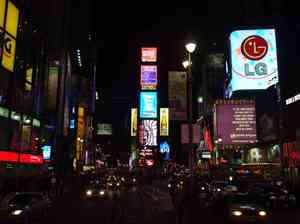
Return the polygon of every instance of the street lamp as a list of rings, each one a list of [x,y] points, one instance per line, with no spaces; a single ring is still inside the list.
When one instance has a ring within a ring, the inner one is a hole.
[[[192,172],[193,168],[193,164],[194,156],[192,138],[192,70],[191,65],[192,67],[191,57],[191,53],[193,53],[194,52],[196,48],[196,44],[192,42],[185,44],[185,47],[188,53],[188,60],[187,60],[182,63],[185,69],[187,69],[188,89],[188,102],[189,106],[188,111],[188,116],[189,136],[189,161],[189,168]]]

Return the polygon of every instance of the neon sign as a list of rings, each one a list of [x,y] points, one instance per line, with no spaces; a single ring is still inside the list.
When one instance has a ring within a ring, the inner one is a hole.
[[[18,163],[36,164],[43,164],[44,161],[42,155],[37,155],[21,153],[4,151],[0,151],[0,161]]]

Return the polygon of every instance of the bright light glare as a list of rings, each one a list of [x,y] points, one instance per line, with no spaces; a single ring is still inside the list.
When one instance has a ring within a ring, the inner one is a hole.
[[[261,216],[266,216],[267,215],[265,211],[260,211],[259,214]]]
[[[205,187],[201,187],[201,190],[205,190]]]
[[[242,212],[240,211],[234,211],[231,213],[235,216],[241,216],[242,214]]]
[[[14,115],[13,118],[17,120],[21,117],[17,115]]]
[[[21,214],[23,211],[24,210],[16,210],[12,212],[12,215],[16,215],[16,216]]]
[[[190,64],[188,60],[186,60],[182,62],[183,67],[186,69],[189,65]]]
[[[99,192],[100,195],[104,195],[105,193],[103,190]]]
[[[168,188],[171,188],[171,184],[168,184]]]
[[[190,53],[193,53],[196,48],[196,44],[194,43],[187,43],[189,44],[185,44],[187,45],[185,46],[187,51]]]
[[[233,179],[232,175],[231,177],[230,175],[229,180],[232,181]]]
[[[87,190],[86,194],[89,196],[93,195],[92,194],[92,191],[91,190]]]
[[[198,98],[198,103],[203,103],[203,98],[204,97],[200,96]]]

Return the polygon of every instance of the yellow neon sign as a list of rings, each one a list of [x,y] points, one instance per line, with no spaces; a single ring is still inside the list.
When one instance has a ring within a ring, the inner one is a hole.
[[[4,33],[3,44],[2,48],[3,48],[2,60],[1,63],[3,67],[12,72],[14,71],[15,56],[16,48],[16,40],[18,27],[19,15],[19,11],[18,9],[12,2],[4,0],[0,0],[0,27],[4,29]],[[6,15],[6,20],[5,17],[5,13]],[[7,1],[7,6],[6,4]]]
[[[6,1],[7,0],[0,0],[0,27],[3,28],[4,24],[5,13]]]
[[[7,14],[5,30],[15,38],[16,38],[17,34],[18,23],[19,17],[19,11],[14,4],[9,1],[8,2],[7,10]]]

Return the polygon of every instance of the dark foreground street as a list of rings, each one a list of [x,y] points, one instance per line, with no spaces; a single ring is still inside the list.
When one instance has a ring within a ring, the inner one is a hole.
[[[149,224],[171,224],[178,223],[189,224],[206,222],[220,224],[225,223],[221,217],[217,217],[208,209],[202,208],[199,201],[193,200],[187,202],[180,212],[175,209],[170,210],[170,205],[166,203],[168,195],[166,189],[155,185],[149,186],[140,186],[113,192],[109,190],[107,198],[103,199],[98,199],[84,200],[79,198],[79,188],[75,187],[56,199],[52,208],[49,212],[48,217],[41,223],[51,224],[55,223],[60,224],[70,223],[75,224],[90,223],[113,224],[138,224],[142,223]],[[274,211],[271,216],[271,224],[296,223],[300,223],[300,208],[290,210],[286,210]],[[179,221],[178,217],[179,213],[183,216]]]

